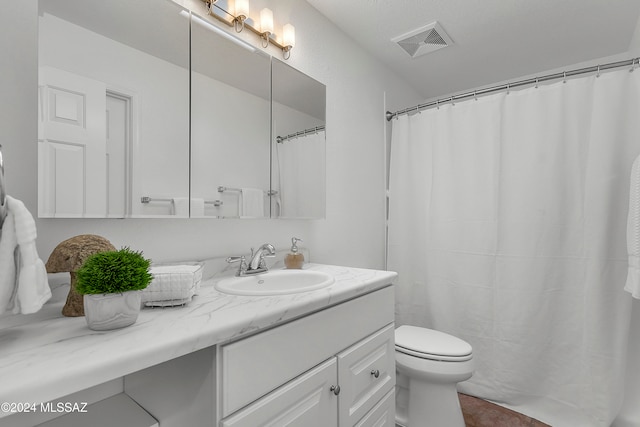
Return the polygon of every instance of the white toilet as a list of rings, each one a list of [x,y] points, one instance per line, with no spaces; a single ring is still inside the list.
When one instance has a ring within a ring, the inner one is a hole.
[[[395,351],[397,378],[396,393],[396,425],[408,427],[465,427],[456,387],[457,383],[468,379],[472,376],[474,369],[471,345],[461,339],[439,331],[414,326],[404,325],[397,328],[395,332]]]

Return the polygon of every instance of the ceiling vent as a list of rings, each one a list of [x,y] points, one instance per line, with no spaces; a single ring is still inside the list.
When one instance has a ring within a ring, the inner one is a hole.
[[[453,44],[452,40],[445,32],[437,21],[430,24],[414,30],[390,40],[396,43],[413,58],[441,49]]]

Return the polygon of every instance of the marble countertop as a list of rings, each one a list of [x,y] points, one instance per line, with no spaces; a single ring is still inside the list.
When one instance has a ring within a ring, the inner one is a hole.
[[[40,312],[29,315],[7,316],[0,318],[0,402],[46,402],[105,382],[201,349],[237,338],[368,293],[392,283],[397,274],[393,272],[307,263],[305,269],[322,271],[334,276],[336,282],[327,288],[309,292],[272,296],[239,296],[223,294],[215,290],[214,283],[222,277],[216,275],[202,282],[199,294],[188,304],[183,307],[143,309],[136,323],[122,329],[107,331],[91,331],[83,317],[73,318],[61,316],[61,312],[69,286],[56,287],[53,291],[53,297]],[[10,414],[0,412],[0,418]]]

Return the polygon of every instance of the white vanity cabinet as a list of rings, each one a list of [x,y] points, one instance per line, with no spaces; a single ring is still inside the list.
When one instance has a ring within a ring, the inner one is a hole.
[[[256,297],[233,296],[217,292],[213,280],[201,286],[199,295],[187,307],[162,310],[143,310],[135,325],[103,334],[90,333],[83,318],[67,318],[60,314],[68,292],[67,286],[53,289],[54,296],[38,314],[5,318],[0,330],[7,338],[0,345],[0,396],[6,402],[76,402],[101,405],[111,403],[134,402],[163,427],[318,426],[394,427],[394,292],[391,284],[397,275],[392,272],[315,264],[306,267],[332,275],[336,283],[324,289],[306,293]],[[61,417],[61,413],[37,412],[9,414],[0,412],[0,427],[34,426]],[[128,417],[119,425],[130,425],[132,419]],[[108,410],[125,416],[121,409]]]
[[[221,427],[290,426],[346,427],[357,426],[393,426],[395,417],[393,392],[395,381],[393,290],[387,287],[244,339],[218,347],[218,413]]]

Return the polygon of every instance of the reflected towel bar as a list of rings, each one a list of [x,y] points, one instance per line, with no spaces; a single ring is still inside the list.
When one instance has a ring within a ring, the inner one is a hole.
[[[141,199],[141,203],[146,204],[153,202],[172,202],[172,199],[166,198],[153,198],[146,196],[142,196]],[[212,204],[217,207],[223,205],[223,203],[221,200],[217,200],[209,201],[205,200],[204,203],[207,204]]]
[[[217,191],[221,193],[224,192],[231,191],[236,192],[240,192],[243,190],[239,188],[228,187],[224,186],[218,186]],[[270,191],[265,191],[266,196],[273,196],[278,194],[278,190],[268,190]]]

